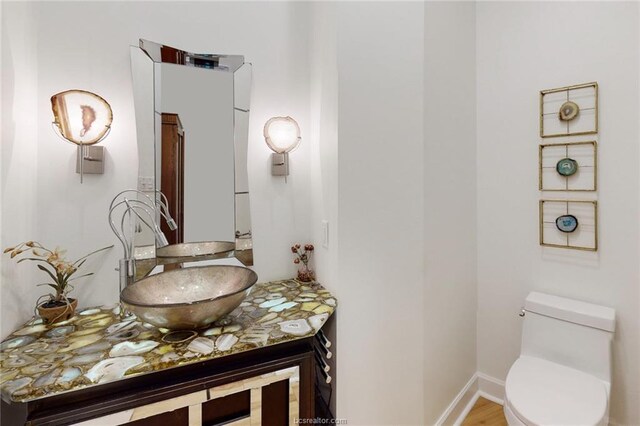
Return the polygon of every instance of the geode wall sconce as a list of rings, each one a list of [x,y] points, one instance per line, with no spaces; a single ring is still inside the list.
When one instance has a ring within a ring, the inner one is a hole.
[[[97,94],[82,90],[69,90],[55,94],[51,97],[52,109],[54,117],[53,126],[61,138],[78,146],[77,150],[76,173],[80,173],[82,182],[84,173],[99,174],[104,173],[104,147],[93,146],[100,142],[109,134],[113,117],[112,111],[108,102]]]
[[[273,117],[267,121],[264,127],[263,132],[266,143],[273,152],[272,157],[272,176],[288,176],[289,172],[289,160],[288,153],[297,147],[301,140],[300,128],[297,121],[288,116],[286,117]]]

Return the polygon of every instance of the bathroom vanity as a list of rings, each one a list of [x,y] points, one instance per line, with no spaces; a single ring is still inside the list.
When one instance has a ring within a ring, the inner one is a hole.
[[[335,364],[333,336],[325,334],[336,307],[336,299],[319,284],[287,280],[255,285],[249,297],[229,315],[206,329],[195,331],[170,331],[122,314],[119,306],[88,308],[67,321],[50,326],[33,319],[2,342],[0,356],[2,368],[2,424],[11,425],[177,425],[253,424],[276,425],[293,424],[297,418],[331,417]]]

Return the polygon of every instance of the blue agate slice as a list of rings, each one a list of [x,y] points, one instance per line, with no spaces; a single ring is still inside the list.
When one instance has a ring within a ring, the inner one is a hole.
[[[556,220],[556,228],[562,232],[569,233],[573,232],[577,229],[578,225],[578,220],[575,216],[571,215],[561,215]]]
[[[574,160],[570,158],[563,158],[557,162],[556,167],[557,172],[561,175],[567,177],[572,175],[576,173],[578,169],[578,163]]]

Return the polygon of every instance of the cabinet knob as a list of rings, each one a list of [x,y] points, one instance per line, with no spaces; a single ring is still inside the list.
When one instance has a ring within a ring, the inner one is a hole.
[[[332,344],[332,342],[328,340],[326,336],[322,330],[319,330],[316,336],[317,336],[318,340],[327,348],[330,348]]]
[[[330,367],[318,353],[316,351],[315,356],[316,360],[320,369],[327,373],[330,371]]]

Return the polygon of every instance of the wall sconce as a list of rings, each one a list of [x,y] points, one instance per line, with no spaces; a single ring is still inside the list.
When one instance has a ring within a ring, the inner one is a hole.
[[[272,155],[272,176],[287,176],[289,172],[288,153],[297,147],[301,141],[300,130],[297,122],[292,118],[288,116],[286,117],[274,117],[268,120],[264,127],[264,134],[265,140],[270,149],[274,151]]]
[[[76,173],[80,173],[80,180],[82,184],[84,173],[99,174],[104,173],[104,147],[93,146],[105,138],[110,131],[113,117],[111,108],[108,102],[97,94],[82,90],[69,90],[55,94],[51,98],[52,108],[54,117],[53,126],[61,138],[78,145],[76,165]]]

